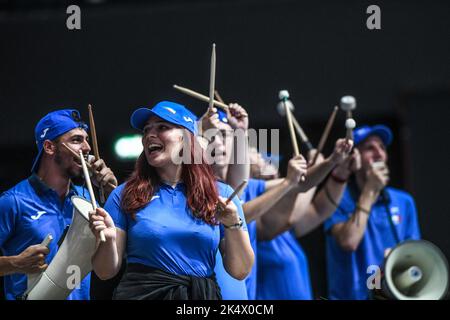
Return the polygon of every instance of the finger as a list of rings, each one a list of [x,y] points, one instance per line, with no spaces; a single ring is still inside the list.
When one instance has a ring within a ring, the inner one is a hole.
[[[96,211],[96,213],[102,217],[107,217],[108,215],[107,211],[102,208],[98,207]]]
[[[37,268],[38,272],[41,272],[47,269],[48,265],[49,264],[46,264],[42,265]]]
[[[96,232],[99,232],[106,229],[107,227],[104,225],[100,225],[102,226],[96,226],[95,229]]]
[[[99,159],[93,163],[92,166],[95,170],[95,171],[99,171],[104,167],[106,166],[104,161],[101,159]]]
[[[47,248],[48,247],[42,245],[38,245],[38,247],[36,249],[36,254],[37,252],[39,257],[39,254],[46,255],[51,251]]]

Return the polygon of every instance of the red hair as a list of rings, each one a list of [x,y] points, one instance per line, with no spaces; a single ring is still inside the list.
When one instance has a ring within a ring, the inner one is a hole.
[[[188,142],[190,149],[190,164],[182,163],[181,178],[186,186],[186,191],[187,205],[192,211],[195,217],[199,218],[211,225],[218,224],[214,217],[218,200],[218,192],[215,177],[211,166],[206,163],[203,150],[198,143],[193,135],[189,134],[190,138]],[[122,193],[121,202],[121,207],[124,212],[131,215],[135,218],[136,213],[150,202],[156,188],[160,183],[160,179],[154,167],[149,165],[143,151],[136,162],[134,169],[127,181]],[[195,152],[201,152],[201,163],[196,165],[194,161]]]

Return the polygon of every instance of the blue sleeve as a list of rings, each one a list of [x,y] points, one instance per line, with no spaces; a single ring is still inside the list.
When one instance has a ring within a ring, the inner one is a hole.
[[[257,195],[259,196],[263,194],[264,192],[265,194],[266,188],[266,181],[261,179],[259,181],[258,179],[257,191]]]
[[[236,205],[238,212],[239,215],[243,222],[243,227],[242,229],[248,232],[247,225],[245,219],[243,210],[241,202],[237,196],[235,196],[232,200],[232,202]],[[226,186],[222,192],[219,192],[221,197],[223,197],[227,198],[233,193],[233,189],[230,186],[226,185]],[[221,241],[224,238],[225,232],[224,228],[222,224],[220,224],[220,237]]]
[[[330,231],[330,230],[335,224],[347,222],[352,215],[355,210],[355,203],[350,199],[348,194],[346,193],[345,193],[338,207],[334,213],[324,222],[324,229],[326,232]]]
[[[123,188],[123,184],[114,190],[109,196],[105,204],[104,208],[109,214],[114,222],[115,226],[127,232],[128,227],[128,223],[126,214],[121,210],[120,201],[121,203],[121,195]]]
[[[406,226],[405,239],[403,240],[419,240],[421,237],[416,207],[414,200],[410,195],[408,198],[406,214]]]
[[[4,194],[0,196],[0,249],[12,234],[15,228],[17,216],[19,212],[17,201],[13,195]]]

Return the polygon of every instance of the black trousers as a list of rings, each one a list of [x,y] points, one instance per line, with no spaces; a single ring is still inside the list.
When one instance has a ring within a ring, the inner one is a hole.
[[[120,282],[113,295],[113,300],[222,300],[220,289],[214,275],[206,278],[181,275],[172,274],[159,269],[146,266],[142,264],[128,264],[125,273]]]

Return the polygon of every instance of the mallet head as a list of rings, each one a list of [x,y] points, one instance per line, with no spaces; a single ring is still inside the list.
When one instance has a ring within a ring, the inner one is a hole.
[[[352,96],[343,96],[340,101],[340,108],[344,111],[350,111],[355,109],[356,107],[356,99]]]

